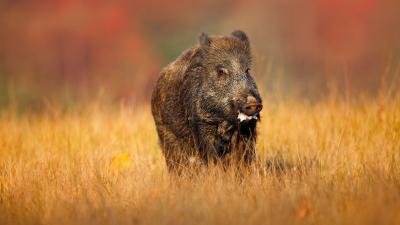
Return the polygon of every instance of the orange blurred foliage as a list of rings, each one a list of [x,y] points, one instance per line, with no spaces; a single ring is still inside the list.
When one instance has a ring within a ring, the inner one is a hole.
[[[335,81],[340,88],[346,84],[367,92],[371,92],[378,88],[382,79],[392,81],[398,71],[400,41],[400,3],[394,0],[312,0],[302,1],[286,0],[282,1],[240,0],[205,1],[195,2],[181,0],[161,1],[156,0],[142,1],[120,0],[116,1],[46,0],[37,1],[26,0],[22,1],[3,1],[0,6],[0,82],[6,83],[0,95],[7,95],[9,91],[3,91],[10,86],[20,86],[30,93],[35,93],[39,98],[60,95],[61,90],[78,97],[100,92],[112,99],[148,99],[153,84],[161,67],[176,57],[179,52],[195,43],[198,34],[204,31],[217,34],[227,34],[237,28],[245,30],[251,37],[256,58],[256,75],[266,90],[273,90],[272,85],[279,76],[285,77],[283,92],[296,88],[308,97],[312,96],[316,90],[324,92],[329,86],[328,82]]]

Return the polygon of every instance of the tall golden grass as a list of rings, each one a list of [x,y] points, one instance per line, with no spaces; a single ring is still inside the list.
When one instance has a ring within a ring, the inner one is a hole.
[[[67,112],[51,107],[43,113],[19,115],[12,106],[2,111],[0,118],[0,224],[222,224],[400,224],[400,97],[344,101],[332,99],[313,104],[296,101],[286,101],[267,104],[262,114],[257,145],[258,157],[257,167],[240,174],[234,168],[222,169],[218,166],[210,166],[197,172],[173,176],[168,174],[158,143],[149,107],[122,106],[116,108],[95,103]]]

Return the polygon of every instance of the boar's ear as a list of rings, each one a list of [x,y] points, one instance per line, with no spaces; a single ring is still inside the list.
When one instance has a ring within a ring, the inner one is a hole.
[[[231,33],[232,36],[237,38],[245,43],[247,47],[248,46],[249,48],[249,40],[247,36],[243,31],[239,30],[236,30]]]
[[[200,45],[203,47],[209,47],[211,43],[211,39],[207,34],[203,32],[203,34],[202,32],[199,38]]]

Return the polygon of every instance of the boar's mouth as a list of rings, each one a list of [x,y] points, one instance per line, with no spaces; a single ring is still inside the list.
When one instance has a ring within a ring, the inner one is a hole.
[[[250,116],[249,116],[244,113],[239,111],[238,113],[237,120],[239,120],[240,123],[252,121],[250,120],[258,120],[258,114]]]
[[[248,124],[251,122],[257,122],[261,119],[259,113],[250,116],[244,113],[239,110],[236,115],[238,115],[230,118],[228,117],[219,116],[215,117],[204,117],[202,118],[188,117],[188,121],[190,125],[199,124],[218,125],[224,121],[228,121],[232,124],[236,124],[237,121],[241,124]]]

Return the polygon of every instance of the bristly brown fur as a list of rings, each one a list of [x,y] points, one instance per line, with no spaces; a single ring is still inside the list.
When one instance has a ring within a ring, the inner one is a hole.
[[[238,110],[245,102],[246,96],[252,95],[257,101],[262,102],[254,80],[249,73],[251,66],[251,54],[249,41],[245,33],[241,31],[236,31],[229,36],[210,37],[204,33],[200,36],[199,44],[183,52],[177,59],[162,70],[153,92],[151,106],[161,146],[169,169],[174,170],[188,164],[191,157],[200,157],[206,164],[211,161],[225,160],[233,155],[240,161],[251,163],[255,157],[256,126],[258,121],[251,121],[247,123],[241,123],[237,120]],[[228,73],[217,72],[222,68]]]

